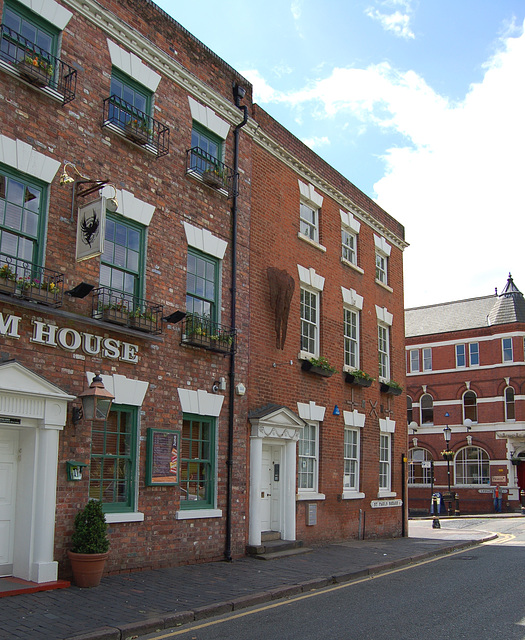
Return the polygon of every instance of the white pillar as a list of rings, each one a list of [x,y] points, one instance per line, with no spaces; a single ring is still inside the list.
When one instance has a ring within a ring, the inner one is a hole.
[[[257,546],[261,544],[261,502],[260,498],[261,490],[262,466],[262,438],[258,437],[250,437],[250,473],[249,534],[248,545]]]
[[[283,498],[284,502],[284,516],[283,531],[284,539],[289,540],[296,540],[296,444],[295,440],[287,440],[285,447],[285,479],[284,494]]]

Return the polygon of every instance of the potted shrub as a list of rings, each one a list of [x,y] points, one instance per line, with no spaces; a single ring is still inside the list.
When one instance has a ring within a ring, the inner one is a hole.
[[[74,524],[74,531],[72,537],[72,548],[68,552],[75,584],[79,587],[85,588],[98,586],[100,582],[108,555],[109,543],[107,536],[107,526],[101,503],[96,500],[89,500],[85,507],[76,514]]]
[[[325,377],[329,377],[333,375],[337,370],[332,366],[331,366],[326,357],[321,356],[318,358],[312,358],[308,360],[303,361],[301,365],[302,370],[319,375]]]
[[[348,384],[352,384],[358,386],[366,387],[370,387],[374,380],[374,378],[365,372],[361,370],[355,370],[346,373],[345,380]]]
[[[0,292],[5,293],[11,294],[15,292],[17,284],[16,281],[16,276],[15,272],[10,265],[6,263],[0,269]]]

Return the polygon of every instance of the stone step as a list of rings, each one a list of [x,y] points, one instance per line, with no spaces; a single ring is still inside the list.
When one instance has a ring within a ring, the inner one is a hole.
[[[259,554],[252,557],[262,560],[269,560],[281,558],[307,553],[312,551],[312,549],[307,547],[301,547],[274,552]]]
[[[263,543],[268,541],[279,540],[281,539],[281,535],[280,532],[276,531],[265,531],[261,533],[261,540]]]
[[[261,542],[261,545],[256,546],[250,545],[247,546],[247,554],[256,557],[266,556],[262,559],[269,559],[266,557],[270,554],[275,557],[273,554],[280,554],[279,558],[286,554],[290,555],[294,554],[303,547],[303,542],[299,540],[291,540],[273,539]]]

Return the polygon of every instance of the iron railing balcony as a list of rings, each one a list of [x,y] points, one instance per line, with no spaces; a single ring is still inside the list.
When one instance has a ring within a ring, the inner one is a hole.
[[[116,95],[113,95],[103,100],[103,121],[102,126],[109,128],[124,136],[136,144],[142,146],[159,157],[169,154],[169,128]]]
[[[236,349],[236,331],[226,326],[213,321],[207,317],[194,314],[189,314],[183,319],[181,344],[185,344],[200,347],[215,352],[227,354],[235,353]]]
[[[57,307],[62,306],[64,274],[22,259],[0,253],[0,293],[39,303],[48,306]]]
[[[63,105],[70,102],[75,98],[76,93],[77,71],[66,63],[43,49],[5,25],[0,25],[0,61],[16,69],[21,78],[33,85],[40,88],[47,88],[61,100]]]
[[[234,175],[232,169],[204,150],[199,147],[193,147],[187,151],[187,164],[186,173],[192,175],[197,176],[207,185],[218,190],[226,191],[229,196],[233,196]]]
[[[101,287],[93,291],[92,306],[92,317],[112,323],[152,334],[160,334],[162,330],[162,324],[163,306],[159,304],[122,292],[106,287]]]

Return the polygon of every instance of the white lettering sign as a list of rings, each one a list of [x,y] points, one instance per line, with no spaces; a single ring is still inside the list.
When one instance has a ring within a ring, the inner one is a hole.
[[[81,349],[86,355],[97,356],[114,360],[118,360],[135,364],[138,362],[138,345],[133,344],[111,338],[78,331],[68,327],[61,328],[55,325],[33,319],[33,333],[30,342],[50,347],[58,347],[72,353]],[[12,338],[20,338],[19,328],[21,317],[10,315],[6,317],[0,312],[0,336]]]
[[[389,500],[375,500],[371,501],[371,507],[374,508],[397,507],[402,506],[403,503],[401,499],[391,499]]]

